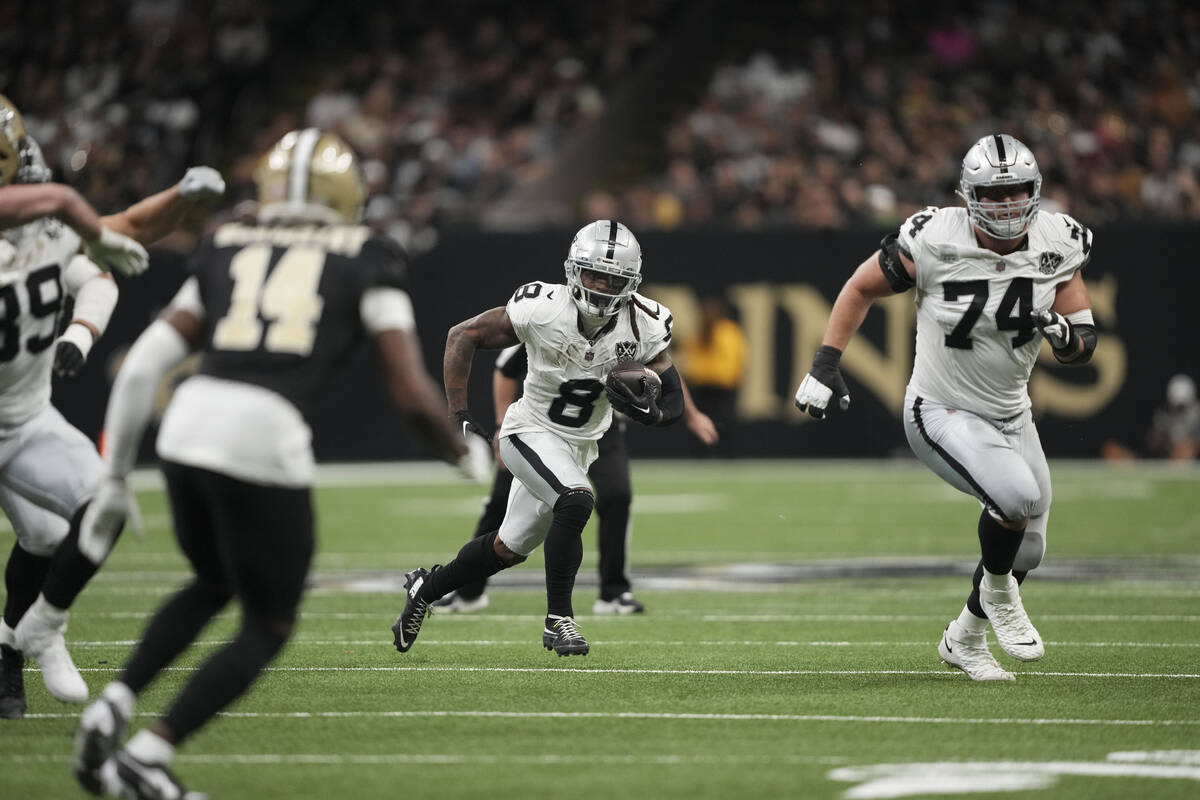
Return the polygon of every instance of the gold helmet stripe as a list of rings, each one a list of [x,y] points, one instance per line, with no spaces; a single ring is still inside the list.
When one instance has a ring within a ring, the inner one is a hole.
[[[309,182],[313,155],[317,143],[321,135],[320,129],[314,127],[301,130],[291,156],[288,185],[288,200],[299,203],[308,203]]]

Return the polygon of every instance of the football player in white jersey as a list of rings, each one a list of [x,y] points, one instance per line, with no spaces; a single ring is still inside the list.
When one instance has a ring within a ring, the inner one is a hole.
[[[909,443],[922,462],[952,486],[977,498],[983,509],[977,526],[982,556],[965,609],[947,627],[937,649],[942,660],[979,681],[1015,679],[990,653],[985,636],[989,620],[1002,650],[1020,662],[1042,658],[1044,643],[1024,610],[1018,585],[1043,558],[1051,493],[1049,470],[1031,414],[1027,383],[1044,338],[1061,364],[1086,364],[1096,347],[1096,332],[1081,269],[1088,263],[1093,234],[1068,215],[1038,210],[1042,178],[1032,151],[1010,135],[983,136],[963,159],[959,192],[967,207],[927,208],[915,214],[854,272],[836,299],[822,344],[795,395],[796,406],[820,420],[834,396],[843,410],[849,407],[849,394],[839,369],[839,357],[876,299],[913,288],[918,312],[915,363],[905,398],[904,425]]]
[[[667,351],[673,319],[667,308],[635,292],[641,280],[641,247],[631,232],[620,222],[603,220],[586,225],[574,236],[565,265],[566,285],[534,282],[519,287],[506,306],[489,310],[450,329],[444,359],[444,376],[448,404],[465,431],[486,435],[467,409],[467,381],[475,350],[504,348],[524,341],[529,363],[522,396],[506,412],[499,434],[499,456],[515,477],[499,531],[470,540],[446,566],[406,573],[407,603],[393,627],[395,645],[401,653],[410,649],[433,602],[466,584],[479,581],[525,560],[536,547],[545,543],[547,607],[542,645],[561,656],[588,653],[589,645],[575,623],[571,597],[583,550],[581,535],[595,504],[587,473],[598,452],[597,441],[610,426],[614,407],[642,425],[667,425],[679,420],[684,408],[680,379]],[[619,361],[639,361],[661,377],[661,398],[644,384],[640,395],[605,383],[607,375]]]
[[[192,169],[179,185],[146,199],[119,214],[102,217],[71,187],[50,182],[50,172],[35,141],[26,134],[20,113],[7,98],[0,96],[0,377],[0,505],[18,536],[5,569],[6,601],[0,628],[0,718],[20,718],[26,709],[22,673],[25,654],[38,660],[49,692],[62,701],[83,702],[88,693],[64,646],[65,609],[87,578],[51,564],[69,533],[69,520],[95,488],[102,463],[91,440],[68,423],[50,403],[52,372],[65,377],[79,372],[95,340],[103,333],[117,301],[118,289],[110,274],[96,264],[129,276],[145,271],[149,260],[142,244],[155,241],[174,229],[195,200],[223,193],[221,175],[206,167]],[[71,323],[58,335],[61,312],[67,294],[75,297]],[[47,617],[25,613],[32,607],[51,612]],[[23,618],[35,624],[15,632]],[[56,599],[37,599],[41,591]]]

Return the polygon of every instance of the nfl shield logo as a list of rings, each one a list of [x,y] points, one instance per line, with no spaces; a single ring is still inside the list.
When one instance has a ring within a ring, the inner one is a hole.
[[[636,353],[636,343],[627,341],[617,343],[615,347],[615,355],[618,360],[634,360]]]

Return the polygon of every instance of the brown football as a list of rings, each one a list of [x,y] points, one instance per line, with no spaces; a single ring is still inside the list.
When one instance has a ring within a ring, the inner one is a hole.
[[[640,396],[649,388],[656,400],[661,396],[662,383],[658,374],[641,363],[633,360],[625,360],[620,362],[611,370],[606,379],[609,384],[619,382],[624,384],[636,395]]]

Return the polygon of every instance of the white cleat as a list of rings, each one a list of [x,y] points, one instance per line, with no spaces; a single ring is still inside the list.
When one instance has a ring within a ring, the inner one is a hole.
[[[88,688],[75,665],[65,645],[66,611],[51,612],[60,619],[50,620],[42,612],[44,607],[40,599],[25,614],[14,630],[15,647],[39,664],[45,686],[52,696],[65,703],[84,703],[88,698]]]
[[[645,609],[644,605],[634,598],[632,592],[625,592],[611,600],[597,599],[593,606],[593,614],[600,615],[625,615],[639,613],[644,613]]]
[[[438,612],[445,612],[467,614],[476,613],[487,609],[490,603],[489,598],[486,592],[474,598],[465,598],[456,592],[451,592],[430,605]]]
[[[1045,653],[1042,638],[1031,622],[1024,609],[1016,579],[1009,575],[1007,588],[1001,590],[989,589],[984,581],[980,586],[980,603],[992,626],[999,644],[1006,653],[1017,660],[1028,662],[1041,659]]]
[[[988,649],[985,633],[974,634],[963,630],[956,620],[950,623],[945,630],[938,647],[940,659],[949,666],[964,671],[973,681],[1015,681],[1014,674],[1003,669]]]

